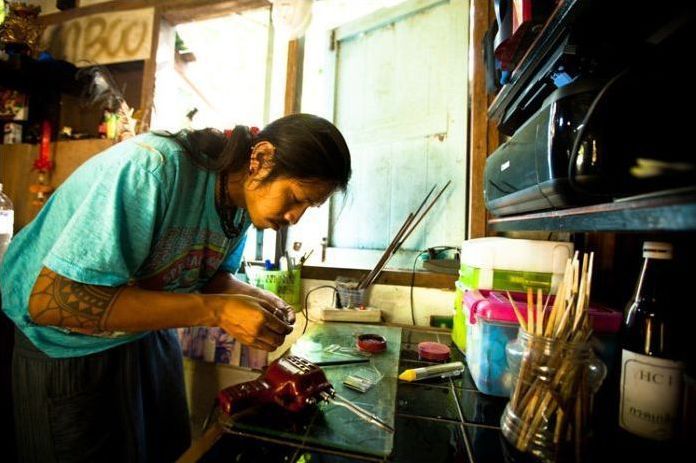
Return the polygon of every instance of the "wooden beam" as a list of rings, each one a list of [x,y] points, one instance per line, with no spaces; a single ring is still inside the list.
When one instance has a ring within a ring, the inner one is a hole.
[[[471,2],[470,19],[470,63],[472,79],[470,83],[470,100],[471,104],[470,113],[469,144],[469,178],[468,231],[467,235],[469,239],[486,236],[487,226],[487,212],[485,208],[483,194],[484,180],[483,176],[486,158],[490,151],[489,142],[491,137],[487,112],[489,99],[487,94],[484,55],[483,38],[490,24],[489,8],[490,1],[484,2]]]
[[[284,114],[287,115],[300,112],[301,108],[302,86],[302,81],[304,54],[304,37],[289,42],[288,47],[287,73],[286,77],[285,108]]]
[[[163,13],[165,18],[173,25],[216,18],[242,12],[246,10],[270,7],[271,3],[267,0],[228,0],[226,1],[190,2],[196,4],[188,5],[172,6],[164,7]]]
[[[154,100],[155,84],[157,68],[157,50],[159,42],[160,28],[162,16],[156,8],[153,20],[151,43],[150,53],[150,57],[144,61],[143,76],[140,103],[139,109],[141,110],[140,133],[145,132],[149,130],[152,114],[152,109],[154,105]]]
[[[56,24],[80,17],[101,13],[132,10],[149,7],[157,7],[173,25],[184,22],[197,21],[257,8],[268,7],[271,3],[267,0],[134,0],[132,1],[111,1],[63,11],[45,15],[39,17],[40,23],[45,25]]]
[[[340,268],[320,267],[308,266],[306,265],[302,267],[301,277],[305,279],[314,279],[335,281],[338,276],[351,278],[359,280],[370,272],[368,270],[346,269]],[[423,271],[415,271],[414,287],[453,290],[458,275]],[[375,284],[391,285],[398,286],[411,286],[412,273],[408,271],[389,270],[381,273]]]

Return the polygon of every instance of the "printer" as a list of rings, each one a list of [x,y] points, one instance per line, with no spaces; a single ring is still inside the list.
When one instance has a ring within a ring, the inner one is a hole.
[[[696,159],[692,156],[691,143],[688,135],[693,129],[692,119],[681,116],[683,109],[696,108],[696,92],[690,87],[678,87],[670,80],[669,65],[650,68],[628,68],[607,80],[579,79],[549,95],[538,110],[516,130],[512,136],[487,158],[484,173],[484,198],[486,206],[495,216],[587,205],[636,195],[661,194],[666,191],[693,189],[696,185]]]

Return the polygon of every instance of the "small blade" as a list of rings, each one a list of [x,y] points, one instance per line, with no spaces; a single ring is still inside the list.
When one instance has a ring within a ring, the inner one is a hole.
[[[333,404],[344,407],[354,413],[360,418],[381,428],[391,433],[394,433],[394,429],[375,415],[356,405],[350,401],[335,393],[331,394],[327,392],[321,392],[320,395],[322,399]]]

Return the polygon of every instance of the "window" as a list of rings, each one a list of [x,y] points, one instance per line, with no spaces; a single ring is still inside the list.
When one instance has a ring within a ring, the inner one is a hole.
[[[389,243],[410,212],[414,211],[435,183],[442,187],[450,179],[453,184],[403,246],[406,251],[414,251],[437,245],[460,245],[465,237],[466,197],[468,1],[419,1],[411,0],[377,11],[331,30],[333,17],[347,14],[338,10],[329,11],[332,1],[315,3],[313,24],[305,39],[305,60],[302,111],[318,114],[334,121],[347,139],[353,157],[353,177],[346,197],[334,197],[330,204],[311,212],[296,226],[291,228],[289,241],[310,241],[315,248],[324,236],[328,237],[327,265],[339,267],[371,268]],[[406,268],[412,264],[412,258],[399,259],[398,254],[390,266]]]

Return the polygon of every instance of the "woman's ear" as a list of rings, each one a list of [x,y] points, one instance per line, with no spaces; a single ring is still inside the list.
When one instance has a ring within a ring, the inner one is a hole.
[[[266,177],[273,167],[275,154],[275,147],[269,141],[261,141],[252,147],[249,164],[249,176],[254,179],[261,180]]]

